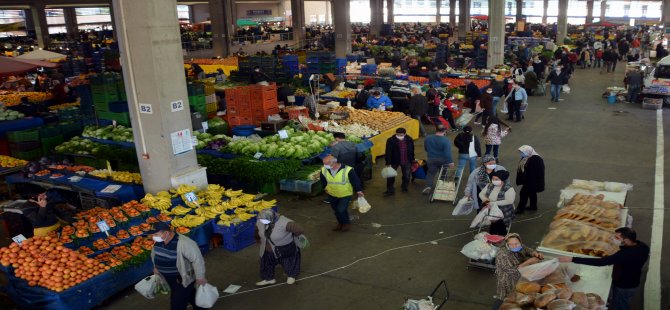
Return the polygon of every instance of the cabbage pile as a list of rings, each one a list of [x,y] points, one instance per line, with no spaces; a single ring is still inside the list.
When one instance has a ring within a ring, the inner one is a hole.
[[[231,141],[224,150],[236,154],[252,156],[260,152],[265,157],[300,159],[305,159],[322,152],[334,139],[333,134],[321,131],[318,132],[311,130],[307,132],[299,131],[287,127],[283,129],[287,131],[289,137],[285,139],[280,139],[279,135],[277,134],[257,140],[247,139],[239,139]]]
[[[121,125],[114,126],[110,125],[108,126],[99,128],[94,126],[87,126],[82,133],[82,137],[87,137],[106,140],[110,140],[118,142],[133,142],[133,135],[132,128],[125,127]]]
[[[0,109],[0,121],[4,121],[7,120],[7,121],[20,119],[24,118],[24,114],[17,111]]]
[[[222,134],[213,135],[209,133],[202,133],[198,131],[194,131],[194,136],[196,137],[197,141],[196,149],[198,150],[207,148],[212,149],[218,150],[227,144],[227,143],[231,138]]]

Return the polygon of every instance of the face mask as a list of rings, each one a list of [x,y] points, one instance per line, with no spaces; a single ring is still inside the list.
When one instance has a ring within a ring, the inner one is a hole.
[[[253,70],[256,72],[257,72],[261,71],[258,69]]]
[[[494,180],[496,181],[492,181],[492,184],[495,186],[500,186],[502,185],[502,181],[498,180]]]
[[[323,166],[327,169],[332,169],[332,166],[330,165],[325,165]]]
[[[521,246],[513,248],[509,248],[510,251],[513,252],[519,252],[521,251],[523,247]]]
[[[520,152],[520,157],[523,158],[527,157],[526,154],[525,154],[522,152]]]
[[[405,136],[403,135],[396,135],[396,136],[399,140],[403,140]]]
[[[622,240],[618,239],[613,237],[612,239],[612,243],[617,246],[621,246],[622,244]]]
[[[493,165],[486,165],[487,170],[488,169],[492,169],[491,170],[496,168],[497,165],[495,164],[491,164]]]
[[[153,237],[152,235],[152,239],[156,242],[164,242],[164,239],[162,237],[154,235]]]
[[[485,91],[489,94],[492,94],[492,91]]]
[[[271,221],[266,219],[260,219],[260,222],[265,225],[267,225],[271,223]]]

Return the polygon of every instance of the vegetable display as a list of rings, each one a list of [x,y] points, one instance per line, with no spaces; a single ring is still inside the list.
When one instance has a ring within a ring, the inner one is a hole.
[[[339,107],[334,111],[346,112],[349,116],[347,119],[336,121],[341,125],[361,124],[378,131],[385,131],[413,119],[400,112],[393,112],[387,111],[351,109],[347,107]]]
[[[126,171],[112,171],[110,175],[109,170],[95,170],[88,173],[91,175],[101,178],[109,178],[114,181],[126,183],[142,184],[142,179],[140,174]]]
[[[197,141],[196,149],[204,149],[206,148],[211,149],[218,150],[226,146],[230,142],[231,138],[222,134],[214,135],[207,133],[202,133],[198,131],[194,131],[194,136],[196,137]]]
[[[53,99],[53,95],[49,93],[41,92],[11,92],[7,93],[0,93],[0,102],[4,103],[4,106],[13,106],[21,104],[21,98],[26,97],[30,103],[39,103],[48,100]]]
[[[367,138],[379,134],[379,131],[362,124],[356,123],[342,125],[338,123],[330,122],[329,124],[328,131],[333,132],[339,132],[343,133],[347,136],[347,140],[356,143],[360,143],[361,139],[359,138]]]
[[[126,127],[119,125],[116,126],[111,125],[104,127],[98,128],[94,126],[89,126],[85,127],[82,133],[82,137],[87,137],[106,140],[110,140],[120,142],[133,142],[133,135],[132,128]]]
[[[28,162],[24,160],[15,158],[10,156],[0,155],[0,167],[5,168],[12,168],[17,167],[24,166],[29,163]]]
[[[239,139],[231,141],[225,149],[231,153],[251,156],[261,152],[263,157],[276,158],[306,159],[323,151],[324,147],[330,144],[334,139],[332,134],[321,131],[317,132],[311,130],[307,132],[297,131],[289,127],[284,128],[288,134],[288,138],[283,139],[277,134],[260,139]]]
[[[20,119],[24,118],[25,116],[24,114],[17,111],[11,110],[0,109],[0,121],[8,121]]]

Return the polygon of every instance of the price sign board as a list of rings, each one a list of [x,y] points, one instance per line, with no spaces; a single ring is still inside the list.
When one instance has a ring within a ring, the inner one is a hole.
[[[281,140],[282,139],[286,139],[290,136],[288,136],[288,132],[285,130],[280,130],[279,129],[278,134]]]
[[[18,244],[20,246],[26,240],[27,240],[25,236],[21,234],[11,238],[13,239],[12,240]]]
[[[190,192],[185,194],[185,197],[187,201],[193,203],[197,203],[198,199],[197,195],[193,192]]]
[[[260,159],[263,155],[262,153],[258,152],[253,156],[255,159]]]

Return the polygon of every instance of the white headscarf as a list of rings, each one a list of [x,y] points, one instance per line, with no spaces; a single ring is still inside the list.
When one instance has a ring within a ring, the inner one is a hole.
[[[525,155],[521,160],[519,164],[519,165],[521,172],[524,172],[526,163],[530,157],[535,155],[540,156],[531,146],[527,145],[522,146],[517,149]]]

